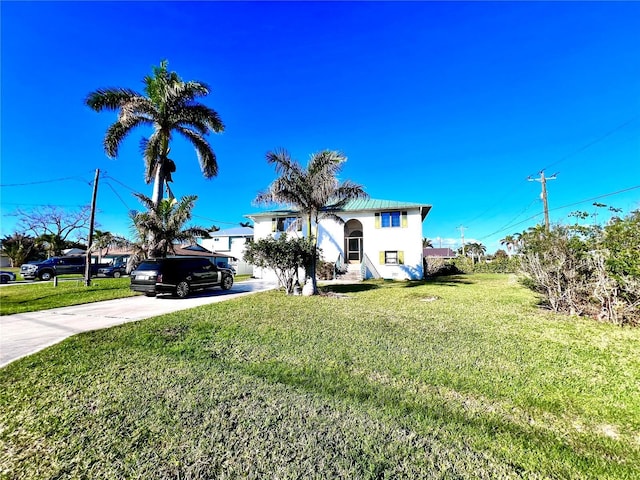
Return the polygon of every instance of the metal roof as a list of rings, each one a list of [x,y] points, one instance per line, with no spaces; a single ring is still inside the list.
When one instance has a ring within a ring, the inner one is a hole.
[[[367,211],[396,210],[414,209],[416,208],[420,209],[423,221],[432,207],[428,204],[376,199],[358,199],[350,201],[342,208],[337,211],[344,212]],[[294,209],[281,209],[249,214],[244,216],[249,218],[271,216],[297,215],[298,211]]]

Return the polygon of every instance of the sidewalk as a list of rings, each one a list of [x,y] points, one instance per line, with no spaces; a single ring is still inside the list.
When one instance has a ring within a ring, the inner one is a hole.
[[[77,333],[100,329],[212,303],[219,302],[258,292],[277,288],[275,283],[252,279],[235,284],[231,290],[224,291],[217,288],[196,293],[184,300],[170,297],[151,297],[139,296],[20,314],[0,316],[0,367],[57,343]]]

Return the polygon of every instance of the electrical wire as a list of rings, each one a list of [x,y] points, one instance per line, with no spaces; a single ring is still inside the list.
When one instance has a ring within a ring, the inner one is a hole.
[[[552,167],[572,157],[573,156],[586,150],[592,146],[602,141],[628,125],[632,123],[640,117],[640,115],[637,115],[619,125],[613,129],[607,132],[601,136],[590,142],[571,153],[548,165],[539,171],[543,171]]]
[[[550,209],[549,211],[554,211],[563,209],[585,203],[594,201],[603,198],[627,192],[636,189],[640,188],[640,185],[636,185],[631,187],[585,199],[575,202]],[[517,223],[509,226],[509,228],[517,226],[535,218],[542,216],[544,214],[540,212]],[[507,229],[503,228],[492,233],[484,236],[478,240],[483,240],[493,236],[494,235],[501,233]]]
[[[72,177],[67,177],[56,179],[37,181],[27,182],[23,183],[5,184],[0,184],[1,188],[9,187],[28,186],[41,184],[61,182],[63,181],[74,180],[82,182],[88,184],[90,187],[94,181],[88,181],[77,176]]]

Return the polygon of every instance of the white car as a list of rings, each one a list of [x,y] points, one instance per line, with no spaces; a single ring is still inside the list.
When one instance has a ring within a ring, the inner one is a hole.
[[[5,284],[9,282],[10,281],[16,281],[16,276],[13,272],[5,271],[0,271],[0,282],[1,284]]]

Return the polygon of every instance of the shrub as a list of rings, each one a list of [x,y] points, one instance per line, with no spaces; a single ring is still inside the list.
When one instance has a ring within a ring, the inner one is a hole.
[[[554,311],[575,314],[585,314],[619,325],[640,325],[640,211],[635,211],[625,218],[616,218],[603,228],[596,226],[555,226],[548,232],[536,227],[525,235],[523,253],[521,257],[521,270],[529,287],[543,295],[548,306]]]

